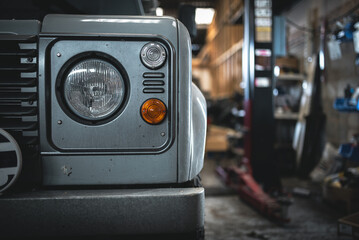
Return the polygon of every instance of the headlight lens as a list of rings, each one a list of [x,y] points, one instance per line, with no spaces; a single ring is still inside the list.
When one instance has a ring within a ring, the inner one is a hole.
[[[65,100],[73,112],[80,117],[90,120],[100,120],[109,116],[119,108],[124,98],[125,90],[125,86],[124,81],[119,71],[111,64],[105,61],[98,59],[88,59],[78,63],[72,67],[65,78],[64,89]]]

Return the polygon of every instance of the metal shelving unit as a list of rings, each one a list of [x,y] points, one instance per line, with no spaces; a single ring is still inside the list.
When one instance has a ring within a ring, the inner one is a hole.
[[[292,145],[295,127],[299,117],[299,109],[296,108],[296,99],[298,104],[298,108],[299,108],[301,96],[303,93],[302,85],[306,78],[305,74],[291,73],[282,73],[279,75],[274,77],[274,85],[278,95],[275,98],[275,106],[274,114],[276,133],[274,148],[276,154],[276,158],[279,164],[282,173],[293,171],[295,170],[295,152]],[[297,98],[292,100],[293,95],[290,93],[294,88],[297,93]],[[289,105],[285,105],[286,102]]]
[[[274,115],[275,119],[284,120],[297,120],[299,116],[299,114],[297,113],[275,113]]]

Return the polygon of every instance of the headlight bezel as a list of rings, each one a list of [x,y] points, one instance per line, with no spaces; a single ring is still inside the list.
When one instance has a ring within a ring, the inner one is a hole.
[[[87,125],[99,125],[104,124],[111,121],[119,116],[124,109],[127,104],[130,93],[130,83],[128,75],[123,66],[115,58],[108,54],[101,52],[92,51],[90,52],[85,52],[75,55],[65,62],[58,73],[55,86],[56,97],[60,106],[67,116],[80,123]],[[108,116],[102,118],[96,119],[88,119],[79,115],[80,114],[75,113],[73,109],[67,102],[64,91],[66,78],[72,69],[78,64],[86,60],[90,60],[91,59],[96,59],[101,60],[110,64],[119,72],[122,77],[124,86],[124,93],[122,101],[116,109]]]

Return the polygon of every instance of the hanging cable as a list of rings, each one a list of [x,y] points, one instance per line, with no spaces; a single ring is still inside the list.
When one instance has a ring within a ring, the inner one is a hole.
[[[359,9],[359,4],[356,5],[356,6],[352,8],[342,15],[337,17],[336,18],[329,21],[329,22],[327,23],[332,24],[350,15],[355,12],[355,11]]]
[[[327,23],[330,25],[352,14],[357,10],[359,9],[359,4],[358,4],[352,8],[345,13],[340,16],[339,16],[334,19],[331,20]],[[313,29],[302,26],[300,26],[291,20],[287,18],[286,19],[287,23],[290,25],[291,25],[301,31],[307,32],[313,34]]]

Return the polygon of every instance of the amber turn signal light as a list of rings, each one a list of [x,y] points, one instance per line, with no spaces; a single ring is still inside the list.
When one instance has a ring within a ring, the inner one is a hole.
[[[162,122],[166,115],[167,110],[165,105],[161,100],[157,99],[148,99],[142,104],[141,109],[141,115],[142,117],[147,123],[152,124],[158,124]]]

